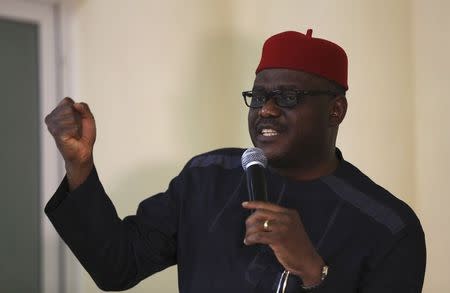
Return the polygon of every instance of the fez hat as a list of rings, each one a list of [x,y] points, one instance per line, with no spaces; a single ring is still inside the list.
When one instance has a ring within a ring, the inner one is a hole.
[[[328,40],[312,37],[312,30],[308,29],[306,35],[299,32],[291,31],[283,32],[270,37],[265,41],[260,62],[256,70],[256,74],[265,69],[283,68],[297,70],[314,74],[332,81],[347,89],[348,60],[345,51],[338,45]]]

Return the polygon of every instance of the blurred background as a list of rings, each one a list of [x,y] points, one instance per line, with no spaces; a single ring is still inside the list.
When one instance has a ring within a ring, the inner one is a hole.
[[[450,292],[449,264],[450,148],[450,56],[450,2],[445,0],[321,0],[317,1],[295,0],[231,0],[225,1],[203,0],[128,1],[108,0],[23,1],[0,0],[0,35],[1,159],[0,227],[2,234],[0,245],[0,292],[73,293],[101,292],[59,238],[43,214],[43,207],[57,187],[64,174],[61,160],[43,122],[44,118],[65,95],[88,103],[96,119],[98,136],[95,148],[95,162],[101,179],[121,217],[135,213],[138,203],[146,197],[166,189],[169,180],[177,174],[188,159],[197,154],[221,147],[247,147],[251,145],[247,132],[246,110],[239,92],[251,89],[263,42],[266,38],[280,31],[313,29],[313,36],[334,41],[345,49],[349,58],[348,114],[340,129],[338,144],[347,160],[356,165],[375,181],[409,204],[419,216],[426,234],[428,259],[424,293]],[[176,268],[172,267],[144,281],[128,292],[177,292]]]

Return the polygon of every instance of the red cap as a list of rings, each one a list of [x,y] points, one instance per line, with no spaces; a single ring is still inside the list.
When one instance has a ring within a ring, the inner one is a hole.
[[[276,68],[283,68],[297,70],[315,74],[337,83],[347,89],[348,89],[347,79],[348,65],[347,55],[341,47],[334,43],[327,40],[312,37],[312,29],[308,29],[306,36],[300,32],[290,31],[282,32],[271,37],[264,43],[261,60],[256,70],[257,73],[265,69]]]

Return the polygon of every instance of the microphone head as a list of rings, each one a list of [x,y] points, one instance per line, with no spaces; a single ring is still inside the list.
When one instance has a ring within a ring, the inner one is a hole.
[[[248,148],[243,154],[241,158],[241,161],[243,169],[245,170],[250,166],[256,164],[260,165],[265,168],[267,165],[267,159],[264,154],[262,150],[259,148],[254,147],[252,148]]]

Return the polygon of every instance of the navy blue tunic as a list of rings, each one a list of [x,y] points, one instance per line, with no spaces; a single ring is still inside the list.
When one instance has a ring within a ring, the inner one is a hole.
[[[70,194],[65,178],[44,210],[60,235],[102,290],[117,291],[129,289],[145,278],[172,265],[178,265],[179,289],[181,293],[224,292],[274,292],[283,269],[269,247],[264,245],[245,246],[243,242],[245,231],[245,220],[249,215],[249,211],[242,208],[241,202],[248,200],[245,177],[240,161],[244,149],[221,149],[195,157],[188,162],[179,175],[172,180],[167,190],[146,199],[141,202],[135,215],[120,219],[111,201],[106,194],[94,169],[85,182]],[[426,257],[424,235],[419,221],[414,213],[407,205],[373,182],[355,167],[343,159],[337,150],[341,162],[333,174],[309,181],[293,181],[278,175],[268,167],[266,171],[269,201],[298,211],[308,235],[321,256],[329,266],[329,274],[322,286],[314,291],[323,293],[332,292],[421,292],[424,275]],[[288,279],[288,292],[301,292],[299,278],[293,276]]]

